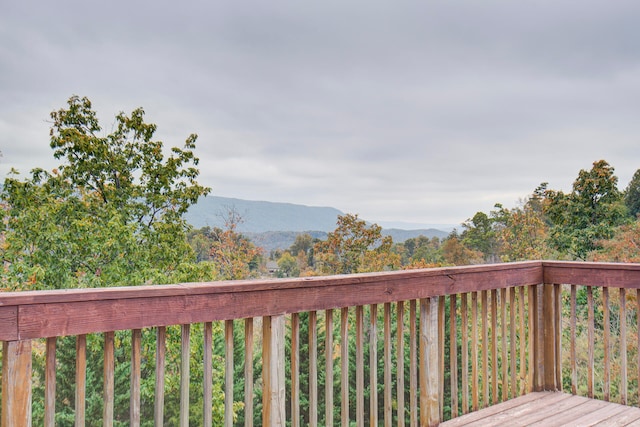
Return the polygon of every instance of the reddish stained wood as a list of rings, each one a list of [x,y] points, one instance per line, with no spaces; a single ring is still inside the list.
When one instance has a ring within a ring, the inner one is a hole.
[[[300,318],[298,312],[291,315],[291,368],[291,422],[293,427],[300,427],[300,332]]]
[[[226,282],[148,287],[116,288],[67,292],[63,291],[15,293],[4,293],[0,302],[4,305],[19,305],[17,325],[19,338],[72,335],[113,330],[139,329],[148,327],[195,323],[345,307],[367,304],[377,304],[482,289],[495,289],[501,286],[536,283],[542,277],[538,262],[522,264],[412,271],[328,277],[314,280],[304,279],[276,281],[239,282],[233,285]]]
[[[460,312],[461,310],[461,352],[462,376],[461,380],[462,394],[461,405],[462,403],[462,413],[465,414],[468,412],[469,404],[469,372],[468,349],[468,293],[464,293],[460,295],[461,301]]]
[[[190,324],[183,324],[181,327],[181,354],[180,358],[181,362],[180,379],[180,410],[179,419],[180,427],[188,427],[189,423],[189,395],[190,373]]]
[[[377,426],[378,424],[377,374],[378,370],[377,367],[378,363],[377,358],[377,305],[374,304],[370,306],[370,317],[369,350],[370,394],[370,409],[369,413],[370,419],[370,425]]]
[[[478,292],[471,292],[472,306],[471,334],[472,370],[472,410],[477,411],[479,407],[479,398],[478,375],[478,329],[477,324],[478,320],[477,316],[478,308]]]
[[[155,425],[161,426],[164,425],[164,402],[165,388],[166,340],[166,328],[163,326],[157,328],[156,335],[156,352],[155,375],[155,385],[154,420]]]
[[[207,321],[204,325],[203,336],[203,405],[203,427],[212,427],[212,407],[213,401],[212,394],[213,376],[212,367],[213,359],[212,350],[213,348],[212,323]]]
[[[409,306],[409,342],[410,354],[409,358],[410,362],[410,371],[409,375],[410,383],[409,397],[410,417],[410,427],[417,427],[418,423],[418,410],[417,399],[418,381],[417,366],[418,362],[417,357],[417,325],[416,304],[416,300],[411,300]]]
[[[309,373],[308,382],[309,380],[309,427],[316,427],[318,420],[318,365],[317,361],[318,357],[317,346],[317,313],[314,311],[310,311],[308,319],[308,341]]]
[[[0,326],[0,341],[17,341],[19,336],[18,327],[18,306],[2,306],[2,293],[0,293]]]
[[[233,427],[233,409],[234,397],[233,393],[234,387],[234,324],[233,320],[228,320],[224,322],[225,328],[225,396],[224,401],[225,407],[224,418],[225,427]]]
[[[457,354],[457,327],[456,323],[457,311],[457,295],[451,295],[450,297],[450,332],[449,330],[450,336],[450,379],[451,401],[451,417],[454,418],[458,416],[458,397]]]
[[[2,361],[2,411],[1,426],[31,426],[31,415],[32,387],[31,383],[32,363],[32,344],[31,340],[24,340],[20,341],[3,342]]]
[[[482,338],[481,348],[482,366],[482,379],[483,387],[482,406],[484,407],[488,406],[489,400],[489,395],[488,352],[489,343],[488,342],[488,295],[487,291],[481,291],[481,318],[482,326],[481,324]]]
[[[356,316],[356,326],[355,324],[356,334],[355,338],[356,344],[356,423],[357,427],[364,427],[364,331],[364,313],[363,306],[357,306],[355,310]]]
[[[384,363],[384,425],[391,425],[392,419],[392,377],[391,336],[391,304],[387,302],[384,306],[384,357],[383,355]]]
[[[491,366],[492,404],[494,405],[498,403],[498,380],[499,372],[498,362],[497,339],[498,320],[497,317],[497,291],[493,289],[490,293],[491,304]]]
[[[594,348],[595,344],[594,329],[594,311],[593,292],[592,287],[587,287],[588,313],[588,366],[587,389],[587,394],[589,398],[594,398],[594,384],[595,380],[594,375]]]
[[[343,426],[349,425],[349,350],[348,327],[349,309],[346,307],[341,309],[340,328],[341,362],[341,422]]]
[[[627,405],[628,387],[627,356],[627,321],[626,298],[626,289],[622,288],[619,290],[620,306],[620,404]]]
[[[571,285],[570,302],[570,354],[571,376],[571,393],[575,396],[577,393],[578,381],[577,370],[576,337],[576,329],[577,325],[576,312],[577,285]]]

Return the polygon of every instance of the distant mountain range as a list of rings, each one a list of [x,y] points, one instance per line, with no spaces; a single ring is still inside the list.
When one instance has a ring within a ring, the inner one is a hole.
[[[196,228],[201,228],[206,226],[224,228],[226,219],[230,211],[237,213],[242,219],[242,223],[238,225],[237,229],[250,238],[257,245],[268,251],[275,249],[285,249],[291,246],[298,234],[306,232],[319,239],[325,238],[328,232],[332,231],[336,228],[337,216],[345,214],[339,210],[329,207],[315,207],[296,204],[262,201],[252,201],[240,199],[214,196],[208,196],[200,199],[198,203],[190,208],[185,217],[188,222]],[[422,235],[429,237],[445,238],[453,227],[449,225],[437,225],[392,223],[379,223],[383,228],[383,234],[392,236],[394,242],[402,242],[408,239]],[[417,226],[416,229],[404,229],[403,225],[412,226]]]

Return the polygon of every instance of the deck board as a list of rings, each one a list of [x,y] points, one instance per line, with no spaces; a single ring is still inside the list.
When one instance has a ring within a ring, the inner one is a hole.
[[[577,427],[596,426],[600,427],[611,426],[640,426],[640,408],[626,406],[614,403],[591,399],[559,392],[534,392],[439,424],[443,427],[472,427],[481,426],[486,427],[507,425],[512,426],[530,426],[559,427],[564,426]]]

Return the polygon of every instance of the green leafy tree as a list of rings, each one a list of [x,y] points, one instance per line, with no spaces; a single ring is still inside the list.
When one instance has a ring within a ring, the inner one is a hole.
[[[370,226],[363,220],[358,219],[358,215],[347,214],[338,217],[337,228],[329,234],[326,240],[316,243],[314,250],[314,257],[316,268],[321,274],[348,274],[353,273],[379,271],[398,268],[400,264],[400,257],[391,251],[393,242],[391,236],[382,236],[382,228],[376,224]]]
[[[2,254],[5,265],[2,277],[3,287],[10,289],[53,289],[75,287],[129,285],[147,283],[165,283],[178,279],[196,279],[207,271],[182,265],[193,261],[193,253],[184,236],[189,227],[182,216],[199,198],[210,190],[198,184],[198,159],[194,155],[196,135],[188,136],[183,148],[172,148],[170,156],[165,155],[162,142],[153,139],[157,125],[144,122],[144,111],[140,108],[127,115],[117,114],[113,132],[105,136],[89,99],[74,96],[69,99],[67,107],[52,113],[51,144],[55,158],[63,162],[51,172],[36,168],[26,180],[20,180],[15,170],[5,181],[0,196],[5,203]]]
[[[581,170],[575,182],[571,193],[565,195],[562,191],[545,190],[545,213],[552,225],[550,229],[549,240],[552,246],[560,252],[574,258],[584,260],[590,252],[599,248],[599,242],[611,238],[617,227],[628,220],[626,208],[623,202],[622,194],[617,187],[618,178],[614,174],[614,168],[605,161],[601,160],[594,163],[591,171]]]
[[[624,196],[624,200],[627,207],[631,216],[635,218],[640,214],[640,168],[634,174],[625,191]]]
[[[492,217],[483,212],[477,212],[473,217],[462,224],[464,230],[461,236],[462,243],[469,249],[480,252],[484,255],[485,260],[489,262],[496,262],[499,249],[499,240],[497,236],[496,223]]]

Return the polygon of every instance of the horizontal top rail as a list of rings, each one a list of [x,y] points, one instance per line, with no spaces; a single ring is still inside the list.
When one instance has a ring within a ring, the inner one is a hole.
[[[0,293],[0,340],[8,341],[119,330],[275,315],[424,298],[435,296],[545,283],[565,283],[625,287],[640,287],[640,264],[616,264],[539,261],[359,274],[321,277],[243,281],[234,281],[112,288],[16,292]]]

